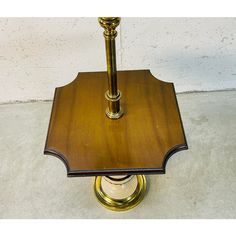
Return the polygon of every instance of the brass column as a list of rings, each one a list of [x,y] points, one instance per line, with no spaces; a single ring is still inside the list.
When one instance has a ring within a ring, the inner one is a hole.
[[[116,119],[120,118],[123,114],[123,111],[120,105],[121,92],[117,89],[117,77],[116,60],[116,56],[115,39],[117,35],[116,27],[118,26],[120,22],[120,18],[118,17],[100,17],[98,18],[100,25],[104,28],[104,32],[103,34],[105,38],[106,52],[107,67],[108,85],[108,89],[105,94],[105,97],[108,101],[108,107],[106,110],[106,115],[111,119]]]

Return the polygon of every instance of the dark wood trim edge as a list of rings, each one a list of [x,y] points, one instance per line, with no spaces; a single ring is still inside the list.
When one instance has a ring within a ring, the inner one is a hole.
[[[81,177],[96,176],[117,175],[130,175],[147,174],[145,175],[152,174],[165,174],[166,170],[166,166],[167,162],[172,155],[179,151],[180,151],[188,149],[187,145],[185,144],[181,144],[175,146],[168,151],[165,156],[162,167],[160,168],[142,168],[122,169],[109,169],[103,170],[105,169],[99,170],[70,170],[69,167],[68,162],[64,155],[61,153],[57,151],[50,149],[46,149],[44,150],[44,154],[54,156],[61,160],[65,165],[67,170],[67,176],[70,177]]]
[[[162,166],[162,168],[164,172],[163,174],[167,173],[166,172],[166,165],[171,156],[176,153],[183,150],[187,150],[188,148],[187,143],[183,144],[177,145],[170,149],[165,156]]]
[[[67,160],[63,154],[58,152],[59,151],[57,151],[50,149],[45,149],[44,152],[45,155],[51,155],[58,158],[59,159],[63,162],[65,166],[67,171],[67,175],[68,175],[69,171],[70,173],[68,161]]]
[[[166,169],[166,166],[167,162],[172,155],[179,151],[186,150],[188,150],[188,146],[185,133],[182,120],[180,112],[178,103],[176,94],[175,90],[174,83],[170,83],[172,87],[175,97],[176,106],[178,111],[178,114],[179,116],[182,129],[184,138],[184,143],[179,145],[177,145],[169,150],[167,154],[165,156],[162,168],[163,168],[165,174]]]

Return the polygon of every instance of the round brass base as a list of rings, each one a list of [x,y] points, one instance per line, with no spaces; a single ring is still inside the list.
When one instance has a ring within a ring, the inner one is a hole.
[[[142,200],[144,197],[146,190],[146,179],[144,175],[136,175],[137,179],[137,186],[134,192],[129,196],[125,198],[120,199],[116,199],[109,196],[103,191],[101,183],[102,177],[100,176],[95,177],[94,189],[96,197],[103,206],[110,210],[117,211],[125,211],[133,208],[139,204]]]

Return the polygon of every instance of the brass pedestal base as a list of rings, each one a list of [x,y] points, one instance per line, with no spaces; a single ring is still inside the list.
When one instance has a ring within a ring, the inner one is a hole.
[[[104,177],[99,176],[95,177],[94,189],[96,197],[103,206],[110,210],[117,211],[125,211],[133,208],[139,204],[143,199],[146,191],[146,179],[144,175],[136,175],[138,176],[133,176],[137,178],[137,184],[136,188],[132,194],[131,195],[124,198],[118,199],[115,198],[110,196],[106,193],[104,191],[102,187],[102,178]],[[119,184],[119,180],[118,181],[117,179],[117,184]],[[116,183],[112,183],[115,184],[116,184]]]

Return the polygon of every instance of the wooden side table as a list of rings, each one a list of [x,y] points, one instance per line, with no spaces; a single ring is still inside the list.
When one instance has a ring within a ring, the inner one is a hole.
[[[99,18],[99,22],[105,30],[104,34],[106,43],[107,61],[108,68],[107,72],[87,72],[79,73],[75,80],[66,86],[56,88],[53,103],[44,153],[58,157],[66,166],[68,177],[95,176],[94,190],[99,201],[106,207],[112,210],[120,211],[130,209],[137,205],[144,197],[146,188],[145,174],[164,174],[167,161],[175,152],[189,148],[186,141],[173,83],[164,82],[157,79],[147,70],[116,71],[115,46],[116,28],[120,22],[120,18],[114,17],[107,18]],[[107,88],[107,78],[108,80],[108,91]]]

